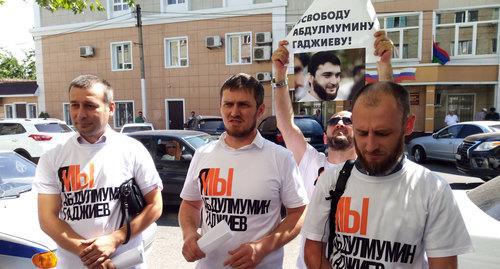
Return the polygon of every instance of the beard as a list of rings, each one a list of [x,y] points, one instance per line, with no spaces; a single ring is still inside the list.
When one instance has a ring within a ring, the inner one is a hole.
[[[335,89],[334,93],[328,93],[325,88],[316,82],[316,80],[313,80],[312,86],[314,91],[316,94],[321,100],[328,101],[334,100],[336,98],[339,87],[339,85],[337,84],[327,84],[327,88],[333,88]]]
[[[353,140],[352,136],[335,134],[331,137],[327,137],[327,145],[330,149],[338,151],[341,151],[349,149],[353,146]],[[347,134],[347,131],[345,131],[345,134]]]
[[[404,133],[402,132],[398,140],[398,143],[394,151],[390,152],[390,154],[383,159],[377,162],[370,162],[365,158],[364,153],[358,147],[355,141],[354,142],[355,148],[358,158],[366,171],[371,176],[384,176],[388,174],[396,165],[400,157],[403,153],[404,149]],[[375,154],[380,154],[383,152],[377,150],[371,153]]]
[[[257,119],[254,119],[250,127],[248,128],[239,129],[233,128],[226,128],[226,133],[230,136],[239,138],[248,136],[248,135],[252,133],[256,127]],[[237,118],[235,119],[240,119],[241,121],[241,118]]]

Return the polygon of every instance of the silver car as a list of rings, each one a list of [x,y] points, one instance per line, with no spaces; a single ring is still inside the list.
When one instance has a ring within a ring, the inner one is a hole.
[[[448,126],[429,136],[421,137],[411,140],[407,146],[407,153],[412,156],[417,163],[423,163],[428,159],[436,159],[454,162],[458,146],[461,144],[464,138],[470,135],[482,133],[500,132],[500,122],[496,121],[472,121],[468,122],[463,122]]]

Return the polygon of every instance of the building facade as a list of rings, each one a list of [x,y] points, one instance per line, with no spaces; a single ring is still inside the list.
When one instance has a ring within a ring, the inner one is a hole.
[[[77,75],[86,73],[95,74],[109,81],[115,89],[116,112],[110,125],[116,129],[133,120],[139,110],[144,110],[148,120],[158,129],[179,129],[191,111],[204,115],[219,115],[219,87],[232,74],[243,72],[259,77],[265,85],[265,103],[268,115],[273,113],[272,91],[269,82],[272,69],[270,55],[313,0],[145,0],[136,2],[142,6],[143,42],[145,74],[145,97],[141,93],[141,67],[138,32],[135,15],[122,0],[110,0],[106,2],[106,12],[77,14],[65,11],[51,12],[35,7],[35,27],[34,31],[39,92],[38,109],[70,122],[67,85]],[[373,0],[380,23],[396,46],[392,61],[395,69],[412,68],[416,70],[414,80],[402,82],[411,91],[411,111],[417,116],[416,131],[430,132],[443,126],[446,113],[455,109],[461,121],[472,120],[474,113],[484,107],[500,107],[498,38],[499,0],[428,0],[411,1]],[[305,107],[310,115],[319,107],[327,120],[331,114],[350,105],[343,102],[298,104],[295,108]],[[431,62],[433,41],[449,53],[451,60],[445,65]],[[368,65],[367,70],[374,69],[375,65]]]

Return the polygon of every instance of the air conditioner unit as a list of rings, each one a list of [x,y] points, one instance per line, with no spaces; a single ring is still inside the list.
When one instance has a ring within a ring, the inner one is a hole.
[[[256,44],[263,44],[272,43],[272,36],[271,32],[259,32],[257,33],[256,34]]]
[[[82,46],[79,48],[80,52],[80,57],[90,57],[94,56],[94,48],[91,46]]]
[[[217,48],[222,46],[222,40],[220,36],[207,36],[206,39],[206,47],[209,48]]]
[[[253,48],[253,59],[256,61],[267,61],[271,59],[271,46],[258,46]]]
[[[260,73],[256,73],[256,79],[261,82],[264,82],[271,81],[271,79],[272,77],[270,72],[258,72]]]

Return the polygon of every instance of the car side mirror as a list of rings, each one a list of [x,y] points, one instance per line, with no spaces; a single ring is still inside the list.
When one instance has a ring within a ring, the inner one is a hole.
[[[182,156],[181,154],[181,159],[185,161],[191,161],[193,157],[191,154],[183,154]]]
[[[432,134],[432,137],[435,139],[437,139],[438,136],[437,133],[433,133],[435,134]]]

